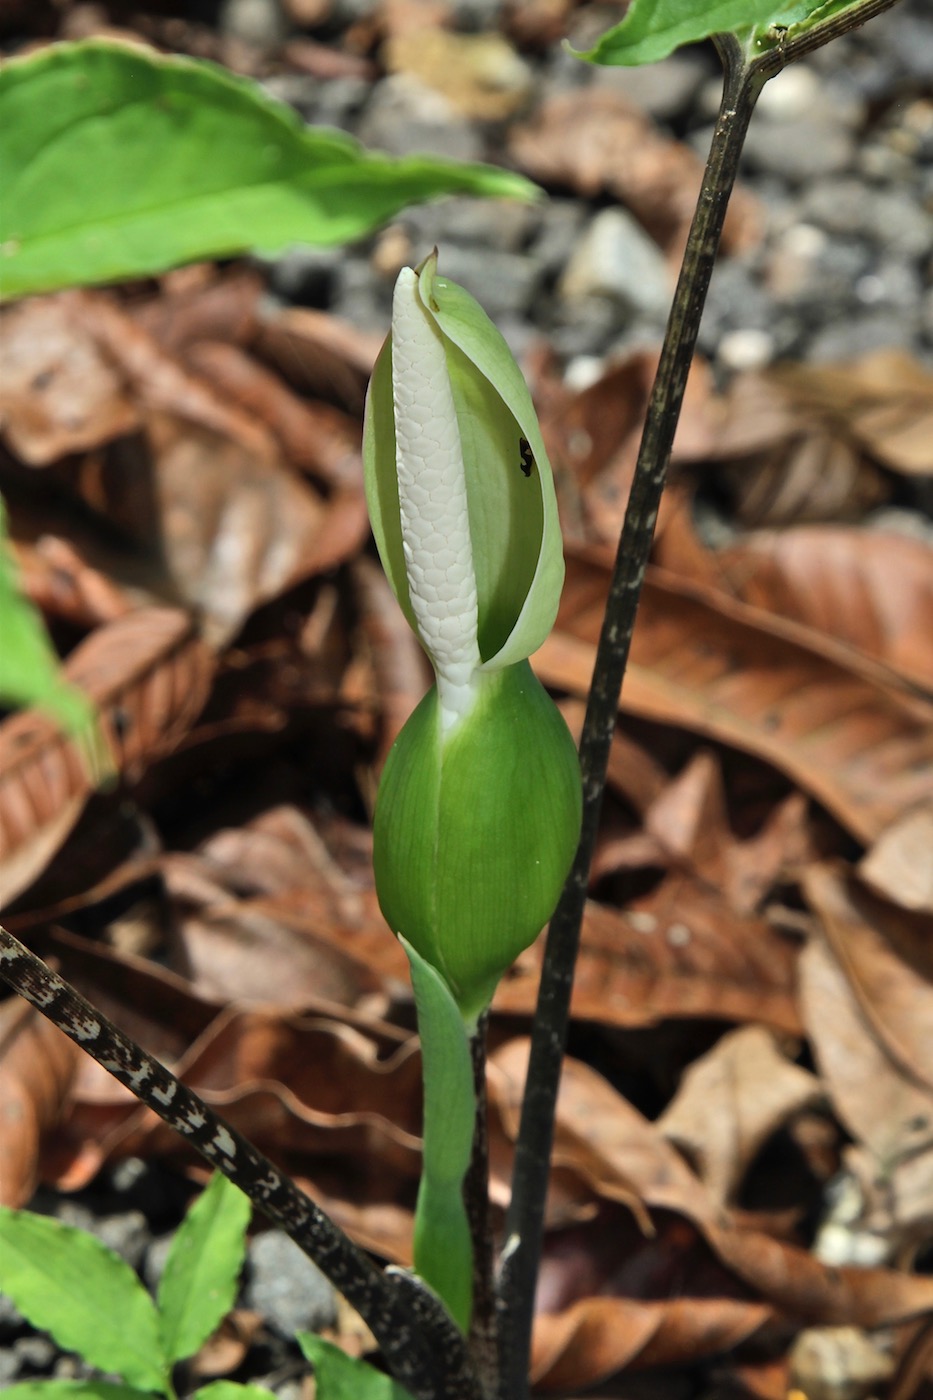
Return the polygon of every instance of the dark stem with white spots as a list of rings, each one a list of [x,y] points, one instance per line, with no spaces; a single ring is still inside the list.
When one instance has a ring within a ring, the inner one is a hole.
[[[725,71],[722,102],[662,348],[609,591],[580,745],[583,786],[583,816],[581,838],[574,864],[548,932],[523,1103],[498,1289],[500,1400],[525,1400],[528,1394],[528,1361],[560,1072],[565,1048],[574,969],[620,693],[667,468],[712,269],[747,127],[759,92],[778,61],[772,58],[767,74],[746,64],[735,40],[726,35],[717,42]]]
[[[214,1113],[212,1109],[4,929],[0,928],[0,977],[157,1114],[213,1166],[244,1191],[256,1208],[306,1252],[368,1323],[395,1377],[419,1400],[482,1400],[464,1340],[439,1301],[412,1278],[402,1285],[396,1272],[383,1273],[334,1222],[262,1153]],[[420,1295],[418,1308],[413,1307],[414,1294]]]

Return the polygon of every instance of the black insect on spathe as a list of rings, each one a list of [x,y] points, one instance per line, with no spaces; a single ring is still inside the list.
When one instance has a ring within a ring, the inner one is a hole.
[[[520,463],[522,472],[526,477],[530,477],[533,468],[535,464],[532,450],[528,441],[524,437],[520,437],[519,442]]]

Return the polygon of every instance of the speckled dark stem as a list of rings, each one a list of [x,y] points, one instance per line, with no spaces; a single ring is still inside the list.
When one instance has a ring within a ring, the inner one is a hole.
[[[473,1247],[473,1307],[469,1341],[470,1349],[479,1378],[491,1396],[496,1387],[498,1370],[496,1302],[494,1283],[494,1246],[489,1215],[489,1175],[488,1108],[486,1073],[487,1010],[483,1012],[470,1039],[476,1108],[473,1145],[470,1165],[464,1183],[464,1196]]]
[[[294,1240],[359,1312],[376,1337],[396,1378],[419,1400],[483,1400],[461,1335],[438,1301],[413,1279],[403,1284],[397,1271],[382,1272],[297,1186],[162,1065],[116,1027],[74,989],[6,931],[0,927],[0,977],[157,1114],[211,1164],[244,1191],[256,1208]]]
[[[549,929],[534,1025],[499,1280],[500,1400],[525,1400],[536,1282],[540,1258],[558,1086],[567,1033],[571,990],[587,889],[621,687],[671,449],[716,252],[745,134],[759,91],[772,71],[757,73],[746,64],[736,42],[728,35],[718,43],[725,70],[723,97],[663,345],[609,591],[580,745],[583,784],[583,818],[581,838],[574,864]]]

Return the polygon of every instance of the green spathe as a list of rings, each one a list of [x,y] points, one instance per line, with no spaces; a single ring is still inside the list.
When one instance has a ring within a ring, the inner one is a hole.
[[[581,805],[579,765],[573,741],[564,720],[525,661],[497,672],[481,674],[482,682],[474,710],[447,736],[442,739],[436,689],[432,688],[406,724],[390,754],[381,783],[374,824],[374,862],[378,897],[387,921],[444,977],[466,1021],[473,1022],[490,1000],[499,979],[550,918],[573,858],[579,834]]]
[[[442,339],[463,452],[472,555],[478,598],[478,643],[483,670],[498,670],[530,655],[547,638],[555,620],[564,573],[562,546],[552,475],[531,397],[522,375],[502,335],[471,295],[436,272],[436,252],[423,263],[417,284],[422,310]],[[397,448],[392,386],[392,341],[389,337],[377,359],[368,394],[364,434],[364,458],[367,498],[375,538],[389,582],[413,629],[420,635],[410,598],[402,536],[396,457]]]

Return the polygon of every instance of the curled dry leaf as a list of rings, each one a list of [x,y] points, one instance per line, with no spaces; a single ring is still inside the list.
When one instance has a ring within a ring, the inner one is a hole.
[[[360,629],[372,671],[372,695],[381,712],[379,746],[374,766],[377,772],[381,770],[392,744],[430,684],[430,668],[424,653],[396,602],[382,569],[366,555],[360,555],[351,566],[354,594],[357,605]]]
[[[911,1252],[933,1233],[933,1091],[903,1071],[871,1032],[853,990],[832,950],[820,939],[813,941],[801,958],[800,971],[802,1008],[817,1063],[836,1112],[858,1145],[845,1156],[849,1175],[845,1193],[823,1223],[818,1240],[819,1253],[829,1262],[877,1262],[897,1258],[907,1245]]]
[[[22,1000],[12,996],[0,1004],[0,1205],[21,1209],[32,1197],[39,1178],[38,1164],[47,1134],[56,1126],[70,1092],[80,1051],[55,1025]]]
[[[72,296],[29,299],[6,310],[0,319],[0,431],[11,450],[29,466],[44,467],[62,457],[112,440],[138,428],[140,412],[119,370],[87,331],[81,304]]]
[[[364,332],[325,313],[305,308],[287,308],[263,319],[252,349],[257,355],[277,369],[285,379],[303,394],[333,402],[352,415],[361,418],[368,381],[383,339],[381,335]]]
[[[890,494],[890,482],[874,462],[870,461],[849,432],[846,421],[826,415],[771,370],[736,375],[717,404],[712,445],[706,459],[713,464],[717,488],[729,494],[733,514],[748,527],[790,525],[810,521],[834,521],[859,518]]]
[[[215,647],[229,641],[252,610],[300,580],[333,567],[358,550],[369,528],[362,488],[340,490],[326,503],[275,458],[256,453],[249,445],[176,418],[159,417],[148,420],[153,453],[152,488],[168,574],[180,597],[204,615],[204,633]]]
[[[676,1095],[657,1121],[657,1128],[692,1160],[710,1196],[717,1205],[727,1205],[736,1194],[751,1163],[773,1133],[804,1108],[819,1106],[825,1097],[817,1077],[793,1064],[779,1049],[774,1035],[759,1025],[747,1025],[726,1034],[711,1050],[687,1067]]]
[[[18,544],[14,546],[19,585],[23,591],[47,618],[61,619],[80,629],[88,631],[97,626],[112,621],[131,609],[132,603],[127,594],[102,572],[88,564],[70,542],[52,535],[44,535],[33,544]]]
[[[907,812],[883,831],[859,864],[858,871],[864,883],[877,894],[913,912],[933,915],[933,862],[929,859],[933,848],[933,804],[925,804]]]
[[[933,548],[925,541],[887,532],[838,526],[814,526],[755,533],[714,555],[711,562],[722,587],[744,601],[827,634],[884,663],[908,680],[933,691]]]
[[[171,751],[188,730],[205,702],[213,672],[213,661],[185,614],[172,609],[144,609],[124,616],[99,629],[76,648],[65,664],[65,676],[92,698],[115,766],[128,783],[134,783],[155,759]],[[11,716],[0,727],[0,903],[8,903],[39,873],[75,823],[94,784],[77,746],[40,712],[30,711]]]
[[[844,366],[783,365],[772,370],[775,382],[788,388],[798,403],[824,416],[842,434],[855,439],[874,458],[888,468],[907,475],[928,476],[933,473],[933,373],[901,349],[882,349]]]
[[[819,917],[822,930],[844,972],[874,1037],[904,1074],[933,1092],[933,920],[926,916],[911,913],[870,893],[850,871],[815,865],[804,874],[803,887],[807,901]]]
[[[547,100],[526,124],[510,129],[509,152],[521,171],[547,186],[562,185],[589,199],[601,194],[612,195],[631,210],[666,252],[679,254],[699,193],[702,168],[699,158],[690,148],[659,133],[650,118],[618,91],[594,84]],[[729,254],[753,247],[760,235],[761,222],[756,201],[739,188],[732,197],[723,232],[723,249]]]
[[[664,1260],[659,1311],[677,1324],[664,1344],[668,1351],[649,1348],[645,1359],[656,1365],[705,1355],[710,1332],[677,1313],[687,1298],[699,1307],[713,1295],[707,1321],[714,1334],[718,1319],[730,1319],[746,1337],[764,1321],[777,1317],[792,1324],[884,1326],[915,1317],[933,1308],[933,1279],[878,1269],[830,1268],[808,1252],[749,1229],[739,1229],[717,1210],[701,1184],[669,1143],[595,1071],[572,1058],[565,1061],[558,1103],[555,1146],[564,1167],[576,1170],[603,1199],[613,1201],[635,1192],[657,1221],[657,1212],[673,1212],[694,1228],[668,1238],[687,1252],[679,1273],[675,1256]],[[575,1348],[573,1382],[579,1384],[593,1383],[633,1360],[623,1328],[627,1307],[610,1308],[607,1298],[583,1298],[575,1305],[586,1322],[587,1348]],[[494,1102],[511,1134],[516,1131],[528,1052],[528,1041],[509,1041],[491,1057],[498,1072]],[[645,1294],[645,1281],[629,1267],[626,1243],[620,1245],[617,1275],[611,1273],[611,1238],[605,1223],[598,1221],[578,1228],[600,1239],[605,1292]],[[694,1229],[732,1279],[697,1268],[701,1262],[694,1254]],[[549,1369],[558,1364],[561,1344],[571,1346],[578,1327],[572,1326],[544,1356]],[[545,1344],[552,1322],[541,1322]],[[593,1370],[587,1369],[586,1356],[593,1357]],[[565,1385],[569,1372],[559,1372]]]
[[[796,1032],[801,1028],[795,1000],[794,968],[797,952],[795,945],[760,918],[739,914],[703,881],[676,874],[668,877],[653,894],[633,902],[626,913],[589,901],[584,918],[581,949],[570,1006],[576,1018],[619,1027],[649,1026],[666,1017],[701,1017],[760,1020],[778,1030]],[[502,1013],[531,1015],[534,1010],[542,947],[540,940],[500,983],[493,1006]]]
[[[262,420],[277,439],[288,460],[293,466],[314,476],[328,487],[362,485],[359,420],[332,405],[306,402],[297,396],[282,379],[236,346],[216,341],[200,341],[191,348],[186,358],[191,367],[219,391]]]
[[[625,1298],[585,1298],[559,1314],[538,1316],[535,1325],[531,1375],[539,1392],[567,1394],[568,1389],[593,1386],[622,1370],[662,1366],[690,1365],[715,1354],[731,1352],[773,1318],[773,1310],[762,1302],[729,1298],[699,1298],[693,1296],[667,1298],[662,1301]]]
[[[700,586],[653,569],[646,580],[621,705],[625,711],[712,737],[763,758],[820,801],[858,839],[869,842],[900,815],[933,796],[933,706],[890,685],[888,673],[829,640]],[[535,668],[542,681],[581,696],[586,693],[592,672],[601,606],[597,565],[573,559],[556,628],[535,657]]]

